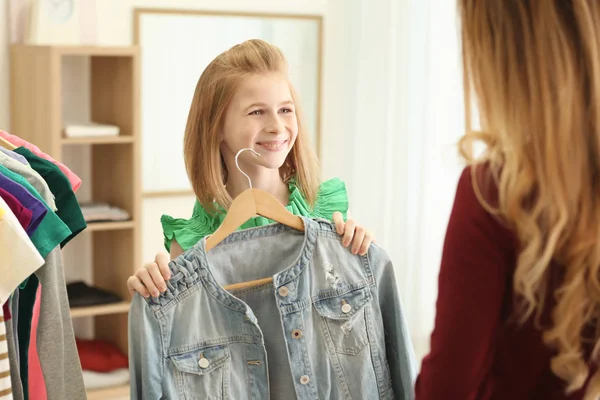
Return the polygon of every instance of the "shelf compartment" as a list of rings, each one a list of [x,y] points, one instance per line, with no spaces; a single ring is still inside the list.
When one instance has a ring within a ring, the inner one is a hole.
[[[100,146],[92,146],[91,151],[91,168],[92,172],[91,181],[92,189],[91,197],[95,203],[107,203],[112,206],[120,208],[128,212],[132,219],[137,220],[137,195],[132,196],[131,192],[139,190],[135,177],[139,170],[135,168],[134,155],[134,151],[132,146],[124,146],[115,144]]]
[[[121,302],[117,303],[113,303],[102,305],[84,307],[70,308],[71,318],[77,318],[104,315],[119,314],[124,313],[128,313],[130,306],[130,302]]]

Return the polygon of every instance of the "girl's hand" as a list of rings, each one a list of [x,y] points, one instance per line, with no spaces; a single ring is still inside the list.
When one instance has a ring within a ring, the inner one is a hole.
[[[169,260],[169,255],[162,253],[157,253],[154,261],[147,263],[134,274],[128,278],[127,283],[128,290],[133,294],[133,293],[137,292],[144,297],[147,298],[151,295],[156,298],[167,289],[165,281],[170,279],[170,271],[168,266]]]
[[[338,235],[343,235],[342,242],[343,246],[347,247],[352,243],[351,253],[356,254],[365,255],[368,251],[370,244],[375,241],[375,240],[371,232],[367,231],[364,227],[357,225],[354,220],[350,219],[344,222],[342,214],[336,211],[333,215],[333,221],[335,224]]]

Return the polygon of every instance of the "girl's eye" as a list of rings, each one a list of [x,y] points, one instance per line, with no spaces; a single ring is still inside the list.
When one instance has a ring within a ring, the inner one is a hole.
[[[251,111],[249,114],[250,115],[262,115],[264,113],[263,110],[258,109],[258,110]]]
[[[294,111],[290,108],[283,108],[281,111],[284,113],[291,113]]]

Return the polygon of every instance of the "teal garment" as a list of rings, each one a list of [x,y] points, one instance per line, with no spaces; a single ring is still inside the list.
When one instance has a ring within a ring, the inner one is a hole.
[[[44,204],[48,211],[40,224],[38,228],[30,238],[36,248],[44,259],[55,247],[72,234],[70,230],[67,226],[48,205],[34,187],[20,175],[11,171],[0,164],[0,173],[10,179],[26,188],[30,193]]]
[[[57,209],[56,214],[67,226],[72,233],[61,242],[61,248],[64,246],[87,227],[86,223],[77,199],[72,189],[70,181],[58,167],[53,163],[34,154],[28,148],[20,147],[14,150],[14,152],[24,157],[29,163],[33,169],[35,169],[46,182],[54,196]]]
[[[337,178],[321,183],[314,207],[310,207],[298,188],[295,180],[291,180],[288,185],[290,191],[289,202],[286,209],[295,215],[311,218],[320,218],[331,220],[334,212],[340,212],[345,220],[347,216],[348,206],[348,197],[345,183]],[[161,216],[164,238],[164,245],[168,252],[174,238],[184,251],[188,249],[205,237],[215,232],[225,219],[226,211],[212,215],[208,213],[200,203],[196,201],[191,219],[176,218],[166,215]],[[242,225],[238,230],[268,225],[275,222],[261,216],[256,216]]]

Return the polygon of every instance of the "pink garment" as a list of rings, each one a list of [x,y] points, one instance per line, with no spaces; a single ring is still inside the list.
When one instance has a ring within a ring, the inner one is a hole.
[[[30,344],[28,354],[28,378],[29,397],[30,399],[41,400],[47,400],[47,395],[45,382],[37,350],[37,329],[40,315],[41,299],[41,292],[42,288],[41,284],[38,284],[32,317],[31,325]]]
[[[77,192],[77,191],[81,185],[82,181],[80,178],[67,167],[61,163],[55,160],[50,156],[42,151],[36,146],[16,136],[4,131],[0,130],[0,137],[4,138],[14,145],[18,147],[24,147],[28,149],[33,153],[38,156],[47,160],[55,164],[64,174],[67,177],[71,184],[73,192]]]

